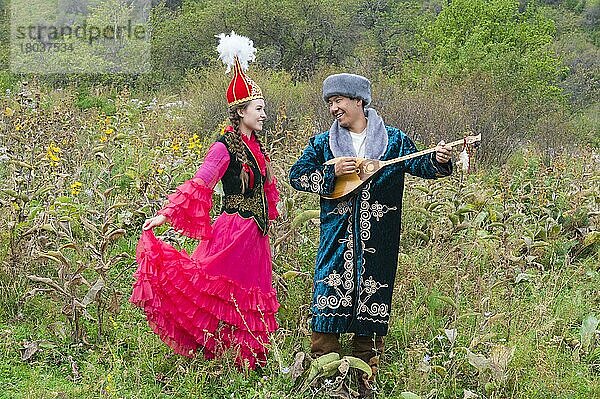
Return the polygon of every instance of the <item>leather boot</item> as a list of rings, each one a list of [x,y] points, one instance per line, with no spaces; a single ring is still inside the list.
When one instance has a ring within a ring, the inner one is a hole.
[[[353,342],[353,351],[352,355],[361,359],[367,363],[371,368],[372,374],[370,378],[368,374],[358,371],[358,390],[360,399],[371,399],[375,397],[375,379],[379,364],[380,356],[383,351],[383,337],[379,336],[368,337],[362,336],[355,336]]]
[[[371,358],[368,363],[371,368],[372,373],[371,377],[361,371],[358,372],[358,391],[360,399],[371,399],[375,398],[376,389],[375,384],[375,377],[378,369],[379,361],[379,356],[374,356],[376,357]]]
[[[312,332],[311,337],[311,356],[314,358],[330,353],[334,352],[339,353],[341,352],[341,346],[339,340],[339,334],[334,333],[330,333]]]

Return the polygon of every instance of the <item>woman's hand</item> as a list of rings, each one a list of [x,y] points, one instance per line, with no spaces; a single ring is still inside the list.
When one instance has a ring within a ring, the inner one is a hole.
[[[163,224],[167,221],[167,217],[163,215],[158,215],[146,220],[143,226],[143,230],[149,230],[154,228]]]

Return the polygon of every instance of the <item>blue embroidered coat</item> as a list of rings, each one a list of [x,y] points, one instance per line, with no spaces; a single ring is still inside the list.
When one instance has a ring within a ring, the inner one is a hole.
[[[451,175],[452,164],[438,164],[433,153],[386,167],[352,197],[341,200],[331,200],[320,197],[320,242],[316,259],[312,308],[312,331],[331,333],[353,333],[370,336],[387,334],[390,315],[392,295],[398,259],[404,177],[405,172],[427,179]],[[335,178],[334,165],[322,165],[328,160],[334,158],[330,143],[330,130],[312,138],[301,156],[291,169],[290,180],[293,187],[298,190],[327,195],[333,192]],[[384,160],[396,158],[417,151],[413,141],[399,129],[382,124],[381,132],[387,132],[387,147],[384,141],[379,159]]]

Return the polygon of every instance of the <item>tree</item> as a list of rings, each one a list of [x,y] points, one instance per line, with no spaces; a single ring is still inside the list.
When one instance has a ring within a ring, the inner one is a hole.
[[[384,0],[364,0],[359,3],[359,11],[356,18],[362,32],[361,42],[357,43],[355,54],[362,64],[381,68],[392,73],[396,72],[407,59],[414,58],[417,54],[417,34],[426,24],[431,22],[442,6],[436,2],[425,4],[419,0],[392,1]]]
[[[428,60],[425,67],[432,68],[440,75],[456,77],[482,72],[493,76],[502,87],[513,90],[523,95],[537,94],[555,94],[559,92],[555,84],[562,70],[559,61],[552,51],[550,46],[553,40],[554,24],[539,13],[532,6],[528,6],[523,12],[519,12],[519,2],[514,0],[454,0],[450,5],[444,8],[435,20],[424,32],[422,36],[423,51]]]
[[[276,8],[271,0],[243,0],[238,2],[238,25],[250,35],[257,46],[266,52],[269,58],[261,57],[262,62],[273,68],[282,68],[288,70],[297,78],[305,78],[312,75],[320,64],[340,64],[352,53],[359,34],[354,18],[356,7],[355,2],[333,3],[326,0],[284,0],[277,2]]]

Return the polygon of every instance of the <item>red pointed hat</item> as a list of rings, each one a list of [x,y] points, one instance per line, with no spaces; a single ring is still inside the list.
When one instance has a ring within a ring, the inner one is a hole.
[[[260,87],[250,78],[244,73],[248,68],[249,62],[254,60],[256,50],[253,46],[253,42],[246,37],[237,35],[232,31],[230,35],[221,34],[217,36],[220,40],[217,50],[219,53],[219,57],[228,67],[226,72],[230,72],[233,67],[233,76],[226,93],[227,102],[229,107],[256,99],[264,98]]]
[[[233,76],[226,93],[227,102],[230,107],[241,103],[255,99],[264,98],[260,87],[250,78],[242,70],[240,63],[236,56],[235,60]]]

